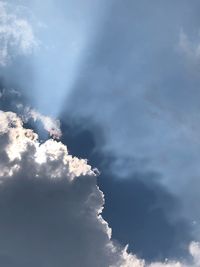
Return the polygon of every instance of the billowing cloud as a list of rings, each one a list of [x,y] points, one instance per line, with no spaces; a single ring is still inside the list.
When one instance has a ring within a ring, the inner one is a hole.
[[[19,55],[26,55],[32,52],[38,45],[38,41],[35,36],[31,25],[28,20],[22,17],[18,16],[16,10],[19,7],[15,7],[15,11],[13,13],[11,6],[5,2],[0,1],[0,65],[3,66],[7,65],[14,56]]]
[[[0,178],[0,250],[0,265],[11,267],[35,266],[62,267],[67,266],[131,267],[142,267],[146,266],[153,267],[184,267],[199,266],[200,249],[198,243],[191,243],[190,252],[193,257],[193,266],[177,262],[153,263],[149,264],[133,255],[128,253],[126,248],[122,248],[116,243],[111,240],[111,230],[101,214],[105,198],[96,183],[96,173],[86,160],[76,158],[70,155],[66,146],[60,142],[51,139],[42,144],[39,143],[37,134],[29,129],[25,129],[21,120],[15,113],[0,111],[0,141],[1,145],[0,162],[1,167]]]
[[[1,203],[0,207],[1,213],[0,233],[1,237],[0,246],[0,263],[6,266],[54,266],[117,266],[117,262],[122,260],[119,249],[110,241],[110,230],[100,214],[102,209],[103,201],[103,195],[96,185],[95,173],[85,160],[79,159],[68,154],[67,148],[59,142],[53,140],[49,140],[43,144],[38,144],[37,135],[31,130],[24,129],[21,119],[14,113],[8,112],[1,112],[0,116],[1,166],[1,171],[0,176],[1,182],[0,193]]]

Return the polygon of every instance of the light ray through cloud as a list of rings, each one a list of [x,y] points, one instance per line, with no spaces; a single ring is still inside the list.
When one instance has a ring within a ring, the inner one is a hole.
[[[98,28],[98,19],[102,16],[104,11],[99,9],[101,0],[96,1],[88,0],[75,2],[71,0],[63,1],[47,0],[44,4],[39,1],[34,1],[29,6],[41,24],[38,33],[38,37],[41,43],[40,50],[33,57],[33,69],[35,77],[35,82],[34,91],[37,97],[35,105],[38,110],[44,113],[58,116],[61,106],[72,88],[74,82],[79,74],[81,64],[90,52],[90,46]]]
[[[1,28],[9,28],[9,32],[13,35],[7,40],[7,44],[2,51],[4,57],[2,61],[4,69],[9,67],[13,72],[16,79],[21,85],[26,84],[26,88],[23,89],[30,95],[34,105],[41,113],[54,115],[54,117],[58,116],[60,112],[65,100],[70,93],[74,83],[80,72],[82,62],[90,53],[90,48],[97,34],[100,20],[104,15],[109,5],[99,0],[74,1],[70,0],[66,1],[62,1],[48,0],[43,2],[39,1],[28,2],[23,0],[19,1],[11,1],[5,5],[5,11],[8,18],[15,18],[17,22],[10,24],[8,19],[0,23]],[[28,52],[33,52],[28,58],[20,59],[25,61],[25,66],[23,72],[16,71],[16,66],[12,68],[6,61],[7,58],[12,58],[13,51],[12,47],[13,43],[19,43],[20,47],[24,48],[24,54]],[[30,51],[32,47],[37,41],[37,51]],[[30,85],[29,75],[25,75],[30,72],[34,79]],[[29,67],[26,67],[26,61],[29,62]],[[14,14],[16,9],[18,10],[18,15]],[[18,26],[18,21],[23,23]],[[21,36],[16,33],[20,31]],[[5,58],[5,52],[7,53]]]
[[[199,111],[199,61],[200,57],[199,38],[200,19],[197,11],[199,6],[196,0],[191,4],[188,0],[166,1],[98,0],[36,0],[32,1],[20,0],[0,0],[0,111],[0,227],[0,266],[7,267],[40,266],[49,267],[62,266],[86,267],[200,267],[199,185]],[[104,209],[104,196],[101,190],[105,193],[106,204]]]

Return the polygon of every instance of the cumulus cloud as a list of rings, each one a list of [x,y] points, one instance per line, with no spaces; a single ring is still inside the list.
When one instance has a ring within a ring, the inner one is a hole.
[[[60,142],[50,139],[41,145],[38,140],[38,135],[31,130],[24,128],[22,120],[14,113],[0,111],[0,142],[1,146],[0,159],[0,212],[1,216],[0,225],[0,265],[12,267],[35,266],[53,267],[57,266],[114,267],[184,267],[199,266],[200,261],[200,248],[198,243],[190,243],[190,252],[193,258],[193,264],[188,265],[184,263],[167,261],[163,263],[148,263],[127,252],[127,247],[123,248],[111,240],[111,229],[101,215],[105,198],[96,183],[96,173],[86,161],[70,155],[66,146]]]
[[[0,178],[2,183],[0,188],[1,208],[0,206],[1,213],[0,233],[1,237],[0,246],[0,263],[8,266],[51,266],[117,266],[118,262],[122,262],[119,249],[110,240],[110,230],[107,224],[101,217],[101,213],[103,202],[103,195],[96,185],[95,171],[88,165],[86,160],[79,159],[68,154],[67,147],[61,143],[54,140],[49,140],[43,144],[39,144],[37,135],[31,130],[25,129],[21,120],[15,113],[9,112],[0,112],[0,123],[1,159],[1,169]]]
[[[7,3],[0,1],[0,65],[3,66],[7,65],[14,56],[19,55],[26,55],[32,52],[38,45],[38,41],[35,36],[31,24],[26,19],[15,14]]]

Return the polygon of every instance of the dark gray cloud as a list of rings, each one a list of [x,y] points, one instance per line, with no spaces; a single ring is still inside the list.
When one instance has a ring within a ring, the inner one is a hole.
[[[1,238],[0,246],[1,254],[0,261],[3,266],[4,260],[8,260],[7,266],[64,266],[68,265],[75,266],[93,266],[93,262],[97,266],[107,266],[109,259],[109,255],[105,256],[108,252],[106,248],[100,248],[100,244],[107,244],[107,237],[100,235],[96,240],[95,233],[103,231],[101,224],[97,225],[92,213],[93,206],[84,207],[89,195],[96,195],[92,202],[92,205],[99,201],[100,195],[96,194],[92,185],[88,187],[89,179],[81,178],[71,185],[64,181],[53,182],[45,179],[41,179],[36,181],[24,178],[5,182],[0,190],[1,200],[0,210],[1,212],[0,234]]]

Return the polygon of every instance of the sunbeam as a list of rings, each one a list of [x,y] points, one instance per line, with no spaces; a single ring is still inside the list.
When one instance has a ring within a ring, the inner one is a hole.
[[[96,1],[88,0],[75,2],[71,0],[63,1],[48,0],[41,4],[41,1],[35,1],[30,4],[30,8],[37,18],[37,36],[40,41],[40,46],[38,50],[34,55],[32,60],[34,76],[35,76],[34,87],[34,91],[36,95],[34,106],[41,112],[55,116],[57,116],[59,113],[64,101],[69,94],[76,79],[79,74],[81,64],[90,52],[90,48],[97,30],[98,29],[99,19],[103,14],[103,8],[100,12],[100,0]]]

